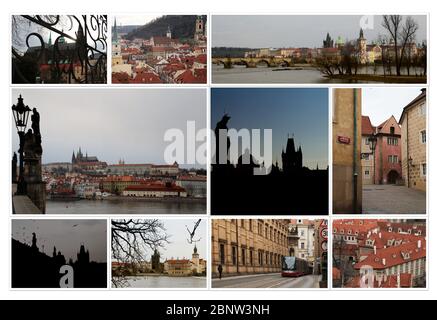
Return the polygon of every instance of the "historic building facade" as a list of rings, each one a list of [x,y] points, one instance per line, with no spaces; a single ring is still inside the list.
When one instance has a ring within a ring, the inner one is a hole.
[[[393,184],[400,183],[402,178],[401,155],[401,129],[394,116],[392,116],[375,128],[376,145],[375,154],[375,178],[376,184]]]
[[[332,124],[333,136],[333,212],[340,214],[361,213],[362,207],[362,191],[361,156],[361,89],[335,89],[333,105],[334,104]]]
[[[374,174],[374,167],[375,163],[374,158],[374,152],[372,149],[371,139],[375,138],[374,137],[375,129],[371,123],[369,116],[362,116],[361,121],[362,130],[361,149],[361,155],[362,177],[362,181],[363,185],[375,184],[376,182]]]
[[[251,274],[281,272],[282,257],[289,255],[288,236],[288,229],[289,221],[282,219],[212,219],[212,276],[217,278],[219,264],[223,269],[223,276],[227,276],[239,274]]]
[[[407,187],[416,189],[426,191],[427,162],[426,153],[426,142],[427,138],[426,125],[426,89],[422,89],[422,92],[412,101],[408,105],[404,107],[400,120],[400,124],[402,129],[402,169],[403,179]]]

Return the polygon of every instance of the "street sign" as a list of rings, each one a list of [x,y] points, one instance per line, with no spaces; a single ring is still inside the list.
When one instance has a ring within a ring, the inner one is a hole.
[[[322,228],[320,231],[320,235],[322,239],[327,240],[328,238],[328,228]]]
[[[342,144],[350,144],[351,140],[349,137],[342,136],[338,136],[337,139],[338,142]]]
[[[326,240],[322,242],[321,245],[321,249],[323,252],[327,252],[328,247],[328,243]]]

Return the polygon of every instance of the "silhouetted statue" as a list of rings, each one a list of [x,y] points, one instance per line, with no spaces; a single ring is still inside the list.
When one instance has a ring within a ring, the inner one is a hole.
[[[215,132],[216,146],[216,164],[223,164],[225,163],[220,163],[220,156],[219,158],[220,152],[220,133],[222,130],[226,130],[226,134],[229,129],[227,125],[229,121],[231,118],[228,114],[224,114],[224,115],[220,121],[216,124]],[[226,159],[228,159],[230,146],[230,139],[231,138],[227,137]]]
[[[36,108],[33,108],[33,113],[31,117],[32,125],[32,129],[35,135],[41,135],[40,130],[40,115]]]
[[[34,250],[39,251],[39,250],[36,243],[37,243],[37,241],[36,234],[34,233],[32,233],[32,243],[31,248]]]
[[[12,183],[16,183],[17,181],[17,154],[14,152],[12,159]]]

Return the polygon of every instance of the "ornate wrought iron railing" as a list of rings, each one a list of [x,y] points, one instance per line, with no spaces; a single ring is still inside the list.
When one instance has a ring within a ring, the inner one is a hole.
[[[12,45],[12,83],[107,83],[107,15],[53,16],[49,19],[39,15],[32,16],[28,15],[22,15],[23,21],[36,24],[38,28],[55,34],[55,40],[46,44],[40,32],[30,32],[26,35],[22,35],[25,39],[26,48],[22,54]],[[68,23],[68,32],[61,28],[61,19]],[[30,45],[30,38],[36,38],[40,45],[34,46]]]

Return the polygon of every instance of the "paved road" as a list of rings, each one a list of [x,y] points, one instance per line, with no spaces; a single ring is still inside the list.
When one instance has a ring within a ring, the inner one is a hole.
[[[321,276],[310,275],[297,278],[283,278],[280,273],[271,274],[253,275],[232,277],[220,279],[212,279],[212,288],[318,288]]]
[[[422,191],[417,190],[403,186],[391,185],[363,185],[363,213],[368,214],[426,214],[426,193]]]

